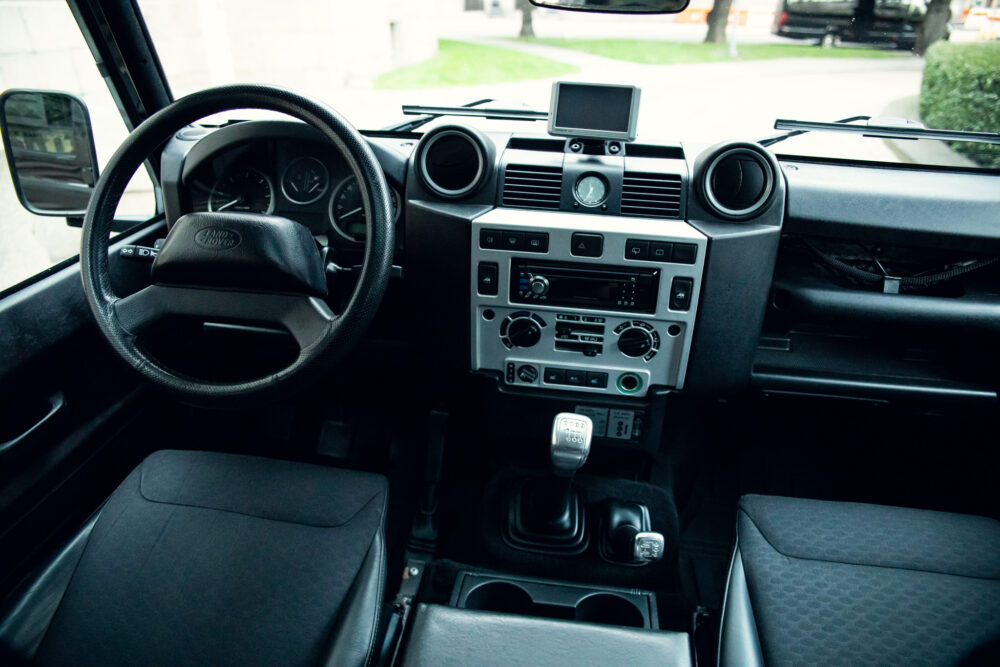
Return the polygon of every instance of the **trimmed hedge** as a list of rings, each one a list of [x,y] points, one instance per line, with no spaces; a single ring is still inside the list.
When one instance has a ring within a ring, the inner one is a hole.
[[[929,127],[941,129],[1000,132],[1000,42],[972,43],[953,43],[940,41],[933,44],[926,53],[919,107],[921,119]],[[983,166],[1000,168],[1000,145],[979,144],[966,142],[952,143],[952,148]]]

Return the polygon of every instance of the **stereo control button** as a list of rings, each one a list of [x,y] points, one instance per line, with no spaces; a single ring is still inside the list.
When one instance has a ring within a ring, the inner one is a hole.
[[[532,277],[529,283],[529,289],[532,294],[538,296],[544,296],[549,290],[549,280],[543,276],[536,275]]]

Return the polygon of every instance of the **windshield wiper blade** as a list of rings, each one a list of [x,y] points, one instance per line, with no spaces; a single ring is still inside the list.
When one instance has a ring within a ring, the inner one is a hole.
[[[812,131],[838,132],[860,134],[864,136],[894,139],[927,139],[947,141],[962,141],[1000,145],[1000,133],[950,130],[926,128],[921,124],[910,121],[896,125],[884,123],[850,124],[859,120],[872,121],[868,116],[857,116],[832,123],[783,119],[775,120],[775,129],[790,130],[786,133],[760,141],[762,146],[769,146],[785,139]]]
[[[408,120],[386,127],[381,131],[396,132],[411,132],[447,114],[427,112],[421,112],[429,114],[417,119]],[[494,98],[486,98],[465,104],[457,108],[469,108],[492,102]],[[403,109],[404,115],[413,115],[406,112],[406,105]]]
[[[780,119],[775,122],[774,129],[791,129],[793,131],[786,132],[767,138],[757,141],[760,145],[766,147],[785,140],[786,139],[812,131],[812,128],[793,129],[794,128],[779,127],[779,123],[788,122]],[[860,120],[869,120],[871,116],[853,116],[825,124],[828,125],[835,125],[851,123]]]
[[[405,115],[430,114],[436,117],[447,116],[472,117],[481,117],[496,120],[508,120],[529,121],[548,120],[549,114],[545,112],[524,109],[470,108],[466,106],[462,107],[403,105],[401,110]]]

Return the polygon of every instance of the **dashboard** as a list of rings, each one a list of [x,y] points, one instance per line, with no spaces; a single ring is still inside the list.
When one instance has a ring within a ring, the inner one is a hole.
[[[1000,254],[1000,175],[982,170],[951,170],[781,156],[742,140],[706,147],[483,131],[466,124],[449,124],[424,132],[365,132],[392,190],[397,224],[395,262],[399,268],[382,331],[410,343],[425,366],[422,379],[430,393],[461,392],[468,374],[485,379],[503,395],[591,402],[567,407],[642,412],[674,393],[720,397],[747,390],[890,400],[931,396],[996,401],[993,363],[955,363],[956,353],[980,361],[996,357],[990,342],[1000,326],[1000,275],[983,260]],[[167,223],[187,212],[205,210],[270,212],[302,223],[341,265],[357,264],[364,238],[355,182],[345,162],[307,125],[289,121],[248,121],[217,128],[188,128],[166,145],[161,165]],[[920,274],[980,262],[987,268],[927,292],[890,294],[845,280],[806,249],[840,242],[836,261],[860,266],[903,258],[896,266]],[[638,426],[622,430],[630,440],[639,437]]]

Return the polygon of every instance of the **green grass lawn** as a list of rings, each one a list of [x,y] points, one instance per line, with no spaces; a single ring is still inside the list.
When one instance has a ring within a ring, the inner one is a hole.
[[[577,72],[579,68],[571,65],[522,53],[511,49],[446,40],[440,40],[438,53],[428,60],[401,68],[381,75],[374,81],[375,89],[419,89],[431,87],[461,86],[502,83],[533,79],[553,78]]]
[[[520,40],[522,41],[576,50],[604,57],[644,64],[676,64],[729,61],[728,46],[724,44],[684,43],[660,41],[616,39],[581,39],[539,38]],[[738,60],[762,60],[788,58],[884,58],[899,57],[903,52],[888,51],[879,49],[838,47],[822,48],[812,44],[754,44],[738,46]]]

